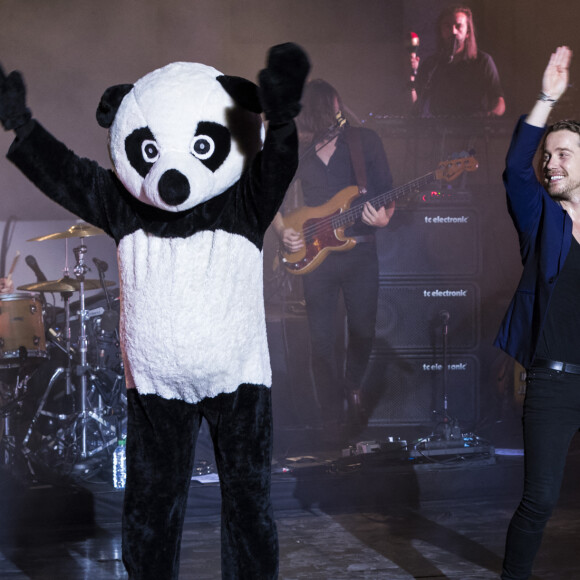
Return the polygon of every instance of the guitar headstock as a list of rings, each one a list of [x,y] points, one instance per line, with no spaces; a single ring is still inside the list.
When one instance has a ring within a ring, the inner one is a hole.
[[[441,162],[435,172],[435,177],[439,180],[452,181],[461,175],[465,171],[473,172],[478,168],[478,161],[472,156],[468,157],[460,157]]]

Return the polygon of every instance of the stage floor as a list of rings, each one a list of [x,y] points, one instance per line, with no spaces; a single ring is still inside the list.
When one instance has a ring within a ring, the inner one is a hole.
[[[523,457],[507,454],[497,446],[492,455],[486,453],[447,457],[438,454],[421,460],[400,455],[390,444],[372,453],[344,457],[333,452],[288,445],[296,433],[287,433],[277,439],[290,454],[278,452],[273,471],[272,489],[280,541],[280,578],[288,580],[396,579],[447,579],[462,580],[498,578],[506,528],[520,496]],[[120,517],[123,494],[101,478],[80,485],[44,484],[24,486],[4,471],[0,484],[0,577],[9,580],[114,580],[127,578],[121,560]],[[549,525],[537,563],[534,578],[556,580],[580,579],[580,560],[577,555],[580,532],[580,494],[576,491],[580,468],[580,442],[573,443],[560,503]],[[219,483],[193,481],[191,488],[182,545],[181,578],[220,579]],[[387,441],[390,434],[374,430],[375,441]],[[310,437],[302,432],[302,442]]]

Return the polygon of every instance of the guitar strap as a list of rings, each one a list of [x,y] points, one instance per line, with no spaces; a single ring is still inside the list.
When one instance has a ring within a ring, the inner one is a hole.
[[[348,145],[351,159],[358,187],[361,194],[367,194],[367,179],[365,162],[362,147],[362,143],[359,131],[353,130],[349,127],[346,132],[346,141]]]

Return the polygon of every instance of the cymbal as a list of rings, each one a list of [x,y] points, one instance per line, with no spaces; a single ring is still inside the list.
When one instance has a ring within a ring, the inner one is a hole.
[[[63,232],[59,232],[27,240],[28,241],[43,241],[75,237],[81,238],[101,235],[105,235],[104,231],[96,227],[89,224],[84,223],[82,224],[76,224],[72,226],[67,230]]]
[[[80,290],[80,281],[75,278],[68,277],[64,277],[58,280],[40,282],[19,286],[17,290],[21,290],[35,292],[74,292]],[[101,282],[97,279],[84,279],[84,288],[86,291],[100,289],[101,287]],[[114,282],[105,280],[105,286],[113,286]]]

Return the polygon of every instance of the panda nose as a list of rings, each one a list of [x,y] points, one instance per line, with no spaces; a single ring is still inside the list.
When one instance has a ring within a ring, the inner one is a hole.
[[[175,169],[170,169],[163,174],[158,183],[158,189],[160,197],[163,201],[169,205],[175,206],[179,205],[187,200],[190,194],[190,189],[189,182],[185,176],[182,173]]]

